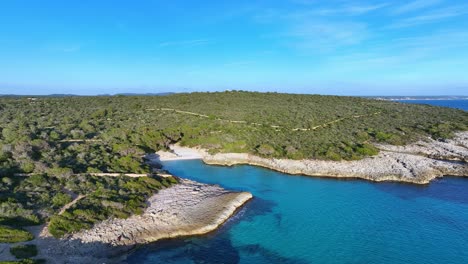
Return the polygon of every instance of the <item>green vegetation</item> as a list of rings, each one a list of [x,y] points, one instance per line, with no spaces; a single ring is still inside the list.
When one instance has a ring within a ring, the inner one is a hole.
[[[55,215],[51,217],[49,225],[49,231],[53,236],[58,237],[83,229],[90,228],[94,224],[109,218],[126,218],[133,214],[141,214],[146,206],[145,202],[147,198],[161,188],[169,186],[177,182],[174,178],[144,177],[137,178],[123,177],[96,177],[90,176],[86,177],[72,176],[66,181],[66,187],[77,193],[87,194],[85,198],[81,199],[77,203],[60,215]]]
[[[159,189],[175,183],[174,179],[161,179],[153,176],[140,178],[91,176],[95,173],[151,173],[150,167],[144,162],[144,154],[168,148],[170,144],[177,143],[188,146],[202,146],[212,152],[244,152],[271,158],[346,160],[354,160],[379,153],[372,143],[383,143],[401,145],[427,137],[438,139],[450,138],[456,130],[468,130],[468,113],[460,110],[423,105],[414,105],[350,97],[240,92],[178,94],[167,96],[66,97],[58,98],[47,97],[29,98],[24,97],[0,98],[0,225],[17,234],[11,237],[28,237],[18,228],[50,221],[50,231],[57,237],[91,226],[95,223],[110,217],[127,217],[132,214],[141,213],[145,206],[145,199]],[[60,209],[79,195],[86,196],[59,215]]]
[[[22,245],[12,246],[10,249],[10,253],[18,259],[23,259],[28,258],[35,257],[38,253],[36,246],[31,244],[26,244],[28,245]]]
[[[59,237],[68,233],[91,227],[95,223],[111,217],[125,218],[133,214],[140,214],[146,206],[145,200],[160,189],[177,183],[174,177],[162,178],[155,176],[133,178],[125,176],[113,177],[101,177],[84,174],[75,174],[65,177],[42,174],[25,177],[4,177],[10,184],[4,188],[0,196],[0,224],[9,226],[0,226],[0,242],[11,243],[32,240],[32,236],[29,232],[18,229],[23,226],[36,225],[50,219],[49,230],[54,236]],[[59,216],[58,213],[61,208],[72,201],[72,197],[63,191],[66,190],[70,193],[85,196]]]
[[[33,239],[33,235],[29,232],[24,230],[18,229],[13,228],[4,226],[0,226],[0,243],[15,243],[20,242],[29,241]]]
[[[41,259],[23,259],[19,261],[0,261],[0,264],[42,264],[46,263],[46,261]]]
[[[60,208],[69,203],[73,200],[72,199],[68,194],[58,192],[52,199],[52,203],[54,207],[59,208]]]
[[[141,162],[141,155],[165,148],[176,141],[189,146],[201,145],[215,152],[247,152],[267,157],[334,159],[359,159],[375,151],[362,151],[362,144],[378,142],[402,145],[430,135],[437,139],[452,137],[454,131],[468,129],[468,115],[465,111],[424,105],[413,105],[351,97],[239,92],[224,92],[220,93],[198,93],[148,97],[141,96],[40,98],[34,100],[25,98],[0,98],[1,116],[0,160],[2,173],[22,172],[48,173],[65,177],[73,173],[96,172],[126,172],[143,173],[148,171],[148,167]]]

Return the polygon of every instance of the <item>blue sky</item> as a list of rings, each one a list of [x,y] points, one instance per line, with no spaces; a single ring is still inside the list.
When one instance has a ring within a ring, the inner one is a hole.
[[[340,0],[292,0],[180,1],[136,0],[132,1],[106,0],[40,0],[1,0],[0,5],[0,94],[39,94],[66,93],[83,94],[212,91],[228,89],[350,95],[468,95],[468,2],[459,0],[354,1]]]

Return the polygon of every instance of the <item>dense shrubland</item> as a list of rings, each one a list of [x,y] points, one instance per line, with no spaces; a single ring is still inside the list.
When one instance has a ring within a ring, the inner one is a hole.
[[[112,177],[72,176],[67,181],[65,187],[72,191],[86,196],[61,215],[55,215],[51,217],[49,227],[49,232],[56,237],[60,237],[66,234],[80,230],[90,228],[94,224],[109,218],[126,218],[134,214],[141,214],[146,206],[145,202],[147,198],[158,190],[176,183],[175,178],[143,177],[138,178],[122,177]]]
[[[179,142],[188,146],[201,145],[215,152],[247,152],[269,157],[336,159],[357,159],[377,153],[370,143],[377,142],[401,145],[428,136],[436,138],[447,138],[452,136],[454,131],[468,129],[468,113],[459,110],[423,105],[413,105],[351,97],[238,92],[198,93],[162,96],[67,97],[57,98],[41,97],[33,99],[23,98],[0,98],[0,173],[5,174],[15,172],[32,173],[49,173],[66,177],[74,173],[97,172],[148,172],[148,167],[141,162],[144,154],[168,147],[170,143]],[[165,108],[187,111],[207,115],[203,117],[166,110],[160,111]],[[311,131],[292,131],[296,128],[309,129],[334,121],[339,121]],[[247,123],[232,123],[226,120],[244,121]]]
[[[29,232],[22,230],[24,226],[36,225],[50,220],[49,230],[52,235],[59,237],[72,232],[91,227],[95,223],[112,217],[125,218],[133,214],[141,214],[146,206],[145,202],[148,197],[163,188],[176,183],[176,179],[171,177],[163,178],[156,176],[151,176],[135,178],[125,176],[113,177],[101,177],[84,174],[75,174],[65,177],[61,177],[45,174],[37,174],[27,177],[2,177],[12,182],[8,186],[4,186],[0,195],[0,242],[6,242],[11,243],[32,240],[32,236]],[[58,213],[63,206],[71,202],[73,197],[68,194],[80,195],[84,197],[60,215]]]
[[[167,148],[170,144],[178,142],[190,146],[202,146],[212,152],[247,152],[266,157],[300,159],[309,158],[335,160],[353,160],[377,154],[378,150],[372,143],[404,144],[428,137],[439,139],[450,138],[456,130],[468,130],[468,113],[460,110],[422,105],[413,105],[351,97],[240,92],[176,94],[167,96],[59,97],[15,98],[0,98],[0,228],[16,228],[18,236],[25,240],[29,238],[20,227],[50,220],[52,233],[57,236],[88,227],[100,220],[110,217],[124,217],[143,211],[145,198],[159,189],[175,182],[148,177],[142,179],[95,177],[86,174],[101,172],[116,172],[149,173],[150,169],[143,161],[144,154]],[[87,195],[59,217],[57,212],[74,198],[69,193]],[[34,175],[27,177],[13,177],[19,173]],[[174,110],[197,113],[201,116]]]

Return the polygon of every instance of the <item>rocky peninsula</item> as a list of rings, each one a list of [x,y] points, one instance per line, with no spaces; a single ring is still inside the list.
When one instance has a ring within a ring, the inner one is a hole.
[[[184,179],[179,179],[179,183],[169,188],[163,189],[149,199],[147,208],[142,215],[134,215],[126,219],[109,219],[97,224],[91,230],[84,230],[70,235],[61,239],[55,239],[48,234],[46,225],[28,228],[36,237],[33,241],[27,242],[29,244],[35,244],[39,250],[37,258],[44,259],[49,263],[125,263],[126,253],[137,245],[178,237],[196,235],[202,235],[214,231],[226,221],[241,207],[252,198],[252,194],[245,192],[235,192],[226,190],[216,185],[204,184]],[[1,259],[13,259],[6,248],[2,250]]]
[[[231,166],[241,164],[246,164],[264,167],[285,173],[299,175],[344,178],[357,178],[375,181],[393,181],[420,184],[427,184],[432,180],[446,175],[455,176],[468,176],[468,132],[458,132],[452,140],[438,141],[428,138],[406,146],[376,145],[380,150],[378,155],[354,161],[299,160],[265,158],[245,153],[225,153],[209,154],[207,150],[198,148],[186,148],[176,145],[172,147],[172,152],[157,152],[161,160],[168,160],[194,158],[202,159],[206,164],[215,165]]]
[[[239,208],[246,202],[252,198],[252,194],[245,192],[236,192],[228,191],[218,186],[199,183],[190,180],[180,179],[180,183],[170,188],[165,189],[148,199],[149,206],[142,215],[136,215],[126,219],[110,219],[96,225],[90,230],[86,230],[72,235],[70,239],[77,239],[85,243],[101,242],[119,246],[126,246],[157,241],[163,239],[185,236],[206,234],[216,229],[227,220]]]

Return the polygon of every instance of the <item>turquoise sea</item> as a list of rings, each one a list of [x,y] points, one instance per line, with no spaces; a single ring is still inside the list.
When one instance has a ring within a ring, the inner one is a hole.
[[[451,108],[455,108],[463,110],[468,111],[468,99],[459,99],[455,100],[398,100],[398,102],[416,104],[427,104],[437,106],[447,107]]]
[[[165,241],[144,246],[130,255],[128,259],[129,263],[298,263],[454,263],[468,263],[468,178],[446,177],[424,186],[398,183],[377,183],[360,180],[346,180],[288,175],[261,168],[250,166],[220,167],[204,165],[200,160],[164,162],[165,168],[175,175],[210,184],[218,184],[228,189],[250,191],[255,197],[220,229],[206,236]]]

